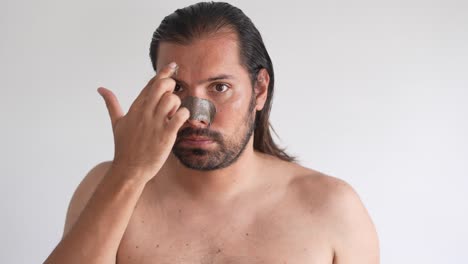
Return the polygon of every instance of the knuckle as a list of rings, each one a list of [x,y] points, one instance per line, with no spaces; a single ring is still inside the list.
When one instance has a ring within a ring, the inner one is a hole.
[[[166,92],[163,96],[162,100],[165,105],[167,106],[171,106],[179,103],[180,99],[175,95],[169,92]]]
[[[155,95],[163,91],[170,92],[172,93],[173,86],[174,88],[176,84],[175,80],[174,80],[170,78],[162,78],[164,79],[159,79],[155,80],[151,88],[152,91],[150,93],[154,95]]]
[[[161,86],[162,79],[156,79],[153,81],[152,88],[159,87]]]
[[[169,104],[171,101],[171,97],[169,92],[166,92],[161,96],[160,103],[165,104]]]
[[[178,112],[177,112],[173,115],[172,120],[174,122],[177,124],[181,122],[187,118],[185,117],[189,115],[182,113],[184,112],[179,112],[181,111],[185,111],[182,109]]]
[[[175,86],[176,85],[176,81],[174,79],[170,78],[162,78],[164,79],[160,79],[161,86],[165,88],[171,88]]]
[[[181,104],[181,100],[179,96],[175,95],[176,94],[169,93],[168,97],[169,96],[171,100],[171,101],[175,103],[176,105],[180,105]]]

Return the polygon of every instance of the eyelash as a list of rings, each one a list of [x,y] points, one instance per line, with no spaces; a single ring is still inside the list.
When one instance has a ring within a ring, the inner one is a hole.
[[[214,85],[214,89],[215,89],[217,93],[224,93],[231,87],[228,84],[224,83],[215,83]],[[220,87],[217,85],[226,86],[227,88],[227,89],[221,92],[216,90],[217,87]],[[181,88],[182,87],[181,85],[177,83],[175,89],[174,87],[174,92],[176,93],[181,91],[175,91],[176,88],[179,87]]]

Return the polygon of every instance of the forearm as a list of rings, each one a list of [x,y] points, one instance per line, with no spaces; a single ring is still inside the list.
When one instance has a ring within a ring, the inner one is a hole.
[[[111,168],[99,184],[74,225],[57,246],[45,262],[46,264],[65,263],[104,263],[115,264],[117,251],[121,240],[136,205],[146,183],[143,179],[142,172],[125,170],[125,171],[115,168]]]

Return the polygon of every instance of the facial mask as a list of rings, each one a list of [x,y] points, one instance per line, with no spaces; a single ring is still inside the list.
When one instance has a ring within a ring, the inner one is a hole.
[[[190,111],[190,115],[189,120],[198,120],[206,123],[210,126],[214,119],[216,113],[216,109],[213,103],[209,100],[191,96],[188,96],[183,99],[181,103],[181,107],[186,107]]]

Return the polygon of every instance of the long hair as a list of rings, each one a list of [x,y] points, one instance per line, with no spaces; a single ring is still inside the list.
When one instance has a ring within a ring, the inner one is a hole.
[[[175,11],[175,12],[165,17],[153,35],[150,47],[150,56],[153,68],[156,71],[157,58],[159,45],[161,41],[183,44],[188,44],[198,37],[219,31],[222,29],[229,29],[237,33],[240,44],[240,59],[241,63],[247,70],[253,87],[256,82],[259,71],[264,67],[268,73],[270,78],[267,97],[265,104],[262,110],[256,112],[254,136],[254,149],[260,152],[272,155],[286,161],[297,162],[297,158],[286,153],[284,148],[278,147],[273,140],[270,132],[270,128],[276,133],[269,121],[270,114],[274,89],[274,73],[271,59],[266,49],[259,31],[254,25],[252,21],[244,14],[242,10],[227,3],[221,2],[200,2]]]

